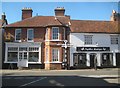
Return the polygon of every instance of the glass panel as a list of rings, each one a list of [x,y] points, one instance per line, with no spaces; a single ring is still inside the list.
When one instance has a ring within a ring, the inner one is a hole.
[[[52,39],[58,39],[59,37],[59,28],[52,28]]]
[[[27,52],[24,52],[24,59],[27,59]]]
[[[16,52],[8,52],[8,61],[10,61],[17,62],[18,60],[18,53]]]
[[[39,47],[29,47],[29,51],[39,51]]]
[[[31,62],[38,62],[39,58],[39,53],[37,52],[29,52],[29,56],[28,61]]]
[[[57,49],[53,49],[52,52],[52,61],[58,61],[59,56],[58,55],[59,50]]]
[[[21,47],[20,46],[19,51],[27,51],[27,47]]]
[[[22,59],[22,53],[19,53],[19,59]]]
[[[18,47],[8,47],[8,51],[18,51]]]

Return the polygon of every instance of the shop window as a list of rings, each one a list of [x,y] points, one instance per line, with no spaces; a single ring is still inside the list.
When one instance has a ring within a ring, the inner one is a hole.
[[[111,53],[103,53],[102,56],[102,65],[105,66],[109,66],[113,65],[113,54]]]
[[[17,62],[18,60],[18,53],[16,52],[8,52],[8,61],[11,62]]]
[[[39,52],[29,52],[29,56],[28,61],[31,62],[38,62],[39,58]]]
[[[27,51],[27,47],[21,47],[20,46],[19,51]]]

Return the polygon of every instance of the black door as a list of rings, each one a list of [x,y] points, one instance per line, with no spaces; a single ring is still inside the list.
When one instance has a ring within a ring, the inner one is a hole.
[[[86,67],[86,60],[87,62],[86,58],[86,54],[79,54],[78,57],[78,66],[82,67]]]
[[[117,67],[120,67],[120,53],[116,53],[116,63]]]
[[[94,64],[95,54],[90,54],[90,67],[93,68],[94,68]]]

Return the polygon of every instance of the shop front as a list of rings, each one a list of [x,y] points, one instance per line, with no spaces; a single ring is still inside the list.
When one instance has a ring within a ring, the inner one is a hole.
[[[22,60],[24,60],[25,61],[26,59],[29,65],[32,64],[41,64],[41,43],[6,43],[5,59],[4,63],[9,64],[14,64],[12,65],[16,64],[16,66],[19,66],[17,64],[20,64],[18,62]]]
[[[115,55],[116,57],[115,52],[111,52],[110,49],[110,47],[76,47],[76,51],[77,52],[73,53],[73,63],[74,67],[80,68],[84,67],[88,68],[86,67],[94,68],[96,64],[97,67],[111,67],[116,66],[116,60]]]

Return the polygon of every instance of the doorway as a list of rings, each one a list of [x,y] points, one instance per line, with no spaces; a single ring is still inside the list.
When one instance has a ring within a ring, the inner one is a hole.
[[[90,56],[90,67],[93,68],[94,68],[95,63],[95,59],[96,55],[95,53],[91,53]]]

